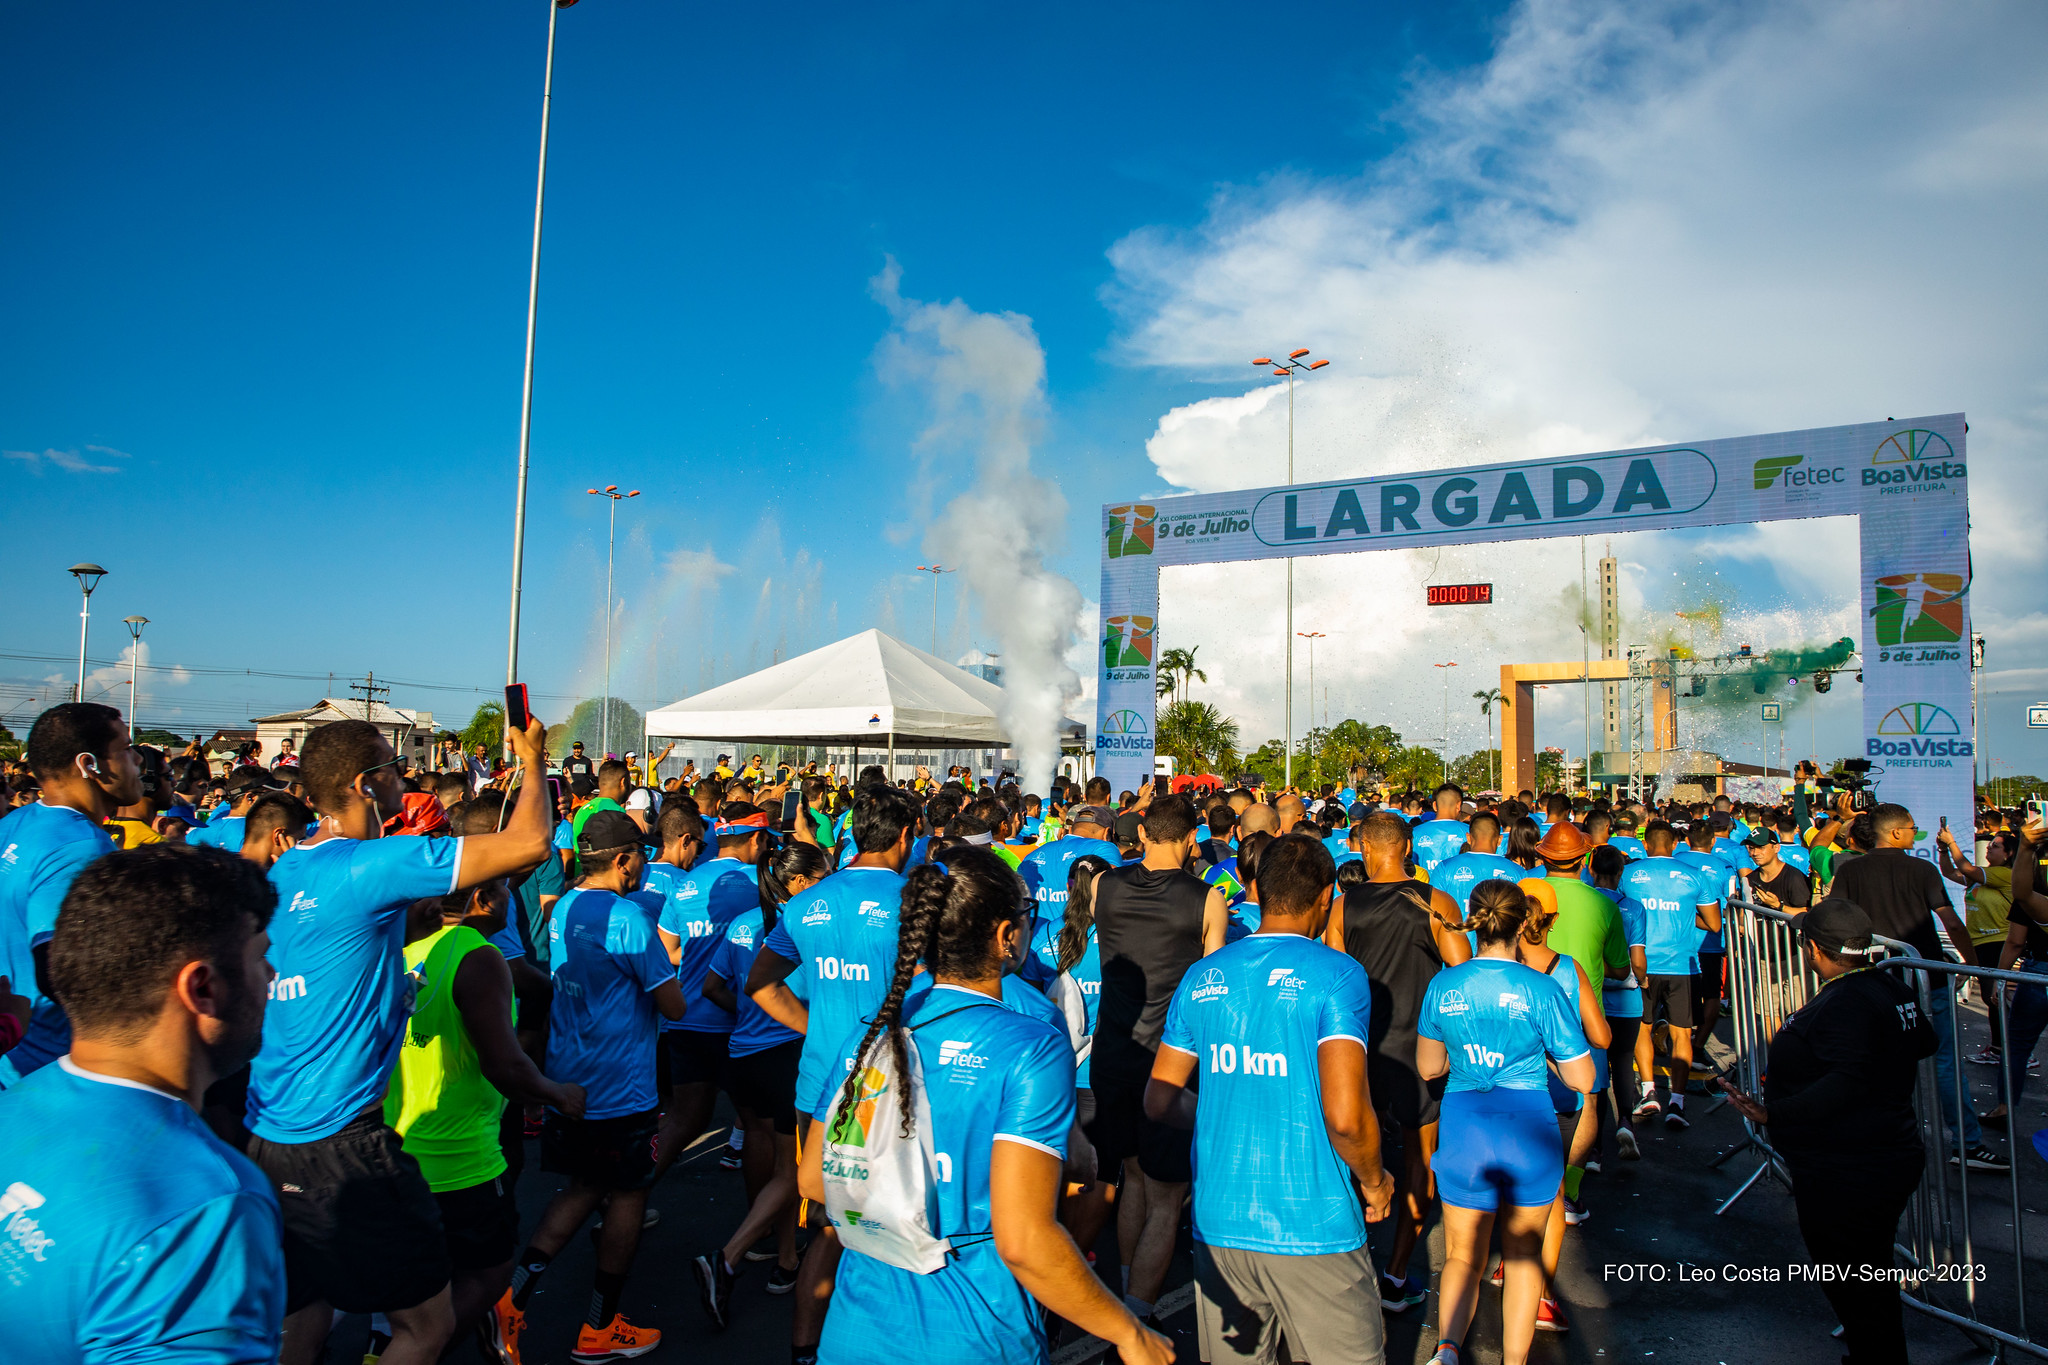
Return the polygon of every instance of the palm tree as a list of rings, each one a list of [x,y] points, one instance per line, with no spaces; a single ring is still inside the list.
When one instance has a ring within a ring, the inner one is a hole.
[[[1170,704],[1158,718],[1155,735],[1156,750],[1174,757],[1179,771],[1197,774],[1229,769],[1237,764],[1238,724],[1209,703],[1177,701]]]
[[[1492,752],[1494,747],[1492,740],[1491,712],[1494,705],[1503,701],[1503,695],[1498,687],[1473,692],[1473,697],[1479,701],[1482,714],[1488,721],[1488,778],[1489,786],[1496,786],[1493,774]]]
[[[1207,682],[1206,673],[1197,666],[1195,661],[1199,646],[1186,649],[1173,648],[1162,652],[1157,668],[1159,680],[1156,685],[1159,696],[1172,695],[1177,703],[1194,678]]]

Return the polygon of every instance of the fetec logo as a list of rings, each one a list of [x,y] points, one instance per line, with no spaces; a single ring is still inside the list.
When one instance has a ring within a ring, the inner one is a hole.
[[[1125,709],[1112,713],[1107,719],[1103,727],[1103,733],[1119,735],[1142,735],[1149,731],[1143,717],[1133,710]]]
[[[1108,669],[1138,668],[1150,670],[1153,662],[1155,618],[1141,615],[1122,615],[1108,618],[1104,625],[1102,644],[1104,667]]]
[[[1799,455],[1767,457],[1757,460],[1753,468],[1754,487],[1759,491],[1773,487],[1781,473],[1802,463],[1804,457]]]
[[[1904,573],[1881,576],[1874,580],[1875,604],[1871,610],[1878,644],[1888,647],[1925,643],[1955,643],[1961,640],[1963,621],[1962,599],[1968,580],[1961,574]]]
[[[1107,508],[1106,547],[1107,557],[1114,559],[1128,555],[1149,555],[1154,551],[1156,507],[1152,505],[1130,504]]]

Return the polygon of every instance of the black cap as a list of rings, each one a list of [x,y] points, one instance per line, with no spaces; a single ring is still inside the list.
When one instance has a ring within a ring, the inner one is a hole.
[[[226,792],[232,798],[237,798],[253,789],[269,789],[279,785],[273,778],[270,770],[254,765],[246,765],[233,770],[226,782]],[[295,768],[292,775],[296,779],[297,773]]]
[[[644,844],[647,836],[633,819],[622,811],[600,810],[586,818],[576,841],[579,856]]]
[[[1799,917],[1799,930],[1806,939],[1836,957],[1863,959],[1874,957],[1879,950],[1872,945],[1873,925],[1865,911],[1853,902],[1839,897],[1828,897]]]

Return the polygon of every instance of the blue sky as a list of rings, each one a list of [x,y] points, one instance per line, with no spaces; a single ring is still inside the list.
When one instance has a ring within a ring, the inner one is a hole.
[[[987,392],[890,359],[931,305],[994,320],[1044,371],[1020,391],[1024,455],[1066,504],[1037,528],[1049,566],[1093,600],[1092,506],[1133,492],[1276,482],[1274,407],[1242,360],[1299,341],[1338,361],[1302,409],[1304,478],[1967,408],[1978,477],[1979,619],[2017,690],[2048,683],[2048,625],[2022,587],[2040,561],[2033,495],[1989,509],[1983,472],[2026,468],[2042,428],[2037,78],[2044,28],[2027,5],[1962,5],[1931,35],[1906,6],[1613,6],[1581,0],[1261,12],[1241,6],[1125,6],[1057,15],[970,4],[728,11],[588,0],[560,16],[521,670],[542,695],[595,695],[601,675],[604,515],[589,485],[643,488],[620,522],[618,694],[665,700],[870,624],[927,643],[937,508],[988,484],[974,433],[947,423],[953,403],[984,411]],[[0,651],[62,658],[75,648],[74,559],[105,563],[93,655],[113,658],[120,616],[150,615],[149,660],[196,670],[144,690],[145,713],[207,727],[311,699],[325,683],[227,677],[199,668],[386,677],[494,689],[501,674],[544,6],[455,4],[402,11],[227,5],[178,12],[131,4],[17,9],[7,21],[0,316],[0,490],[11,509],[13,590],[0,599]],[[1644,546],[1630,571],[1644,620],[1712,589],[1783,644],[1832,628],[1854,589],[1852,531],[1764,532]],[[1358,570],[1381,582],[1432,567],[1375,555],[1303,580],[1343,644],[1322,660],[1343,709],[1420,733],[1438,728],[1429,617],[1359,618]],[[1278,728],[1270,586],[1243,575],[1167,584],[1167,617],[1209,648],[1216,693],[1258,739]],[[1004,646],[1011,622],[947,579],[941,650]],[[1487,638],[1500,659],[1571,644],[1535,602]],[[57,664],[5,659],[0,703],[16,721]],[[392,699],[460,718],[478,694],[401,687]],[[1512,563],[1575,581],[1576,546]],[[1867,347],[1902,310],[1922,321],[1874,361]],[[1853,702],[1820,713],[1852,747]],[[1901,81],[1935,54],[1949,80]],[[1706,544],[1727,586],[1696,580]]]

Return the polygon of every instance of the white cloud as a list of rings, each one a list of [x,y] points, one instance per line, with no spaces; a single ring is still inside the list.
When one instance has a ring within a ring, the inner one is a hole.
[[[2048,425],[2041,316],[2048,267],[2037,243],[2048,204],[2041,131],[2047,124],[2048,11],[2030,3],[1797,5],[1732,7],[1527,0],[1505,19],[1493,58],[1468,72],[1419,74],[1389,119],[1408,136],[1398,152],[1343,180],[1280,179],[1221,192],[1196,228],[1139,230],[1115,245],[1111,300],[1142,363],[1231,384],[1265,348],[1310,346],[1334,363],[1296,391],[1297,478],[1318,479],[1961,410],[1970,413],[1977,612],[1985,622],[2040,622],[2030,585],[2048,553],[2038,531],[2048,500],[2033,473]],[[1432,733],[1442,726],[1431,653],[1499,660],[1578,656],[1570,616],[1495,609],[1456,621],[1420,606],[1431,552],[1352,556],[1298,565],[1296,628],[1328,630],[1317,681],[1364,692],[1353,711]],[[1642,568],[1634,600],[1665,611],[1695,591],[1722,592],[1761,618],[1785,606],[1781,630],[1841,633],[1855,618],[1855,541],[1846,521],[1722,529],[1710,535],[1615,538]],[[1278,733],[1279,565],[1169,572],[1163,582],[1162,637],[1192,618],[1207,653],[1244,655],[1230,675],[1247,733]],[[1271,381],[1167,413],[1146,448],[1163,481],[1205,491],[1283,480],[1287,404]],[[1577,545],[1554,543],[1444,551],[1437,580],[1493,579],[1538,607],[1578,588]],[[2024,661],[2048,663],[2048,632],[2027,628]],[[1788,604],[1757,584],[1764,563],[1794,592]]]
[[[120,472],[121,466],[113,464],[96,464],[76,450],[63,450],[49,448],[40,452],[12,450],[0,451],[0,457],[24,463],[33,472],[39,475],[48,467],[71,473],[107,473]],[[125,452],[97,445],[86,445],[85,451],[121,459],[133,458]]]

